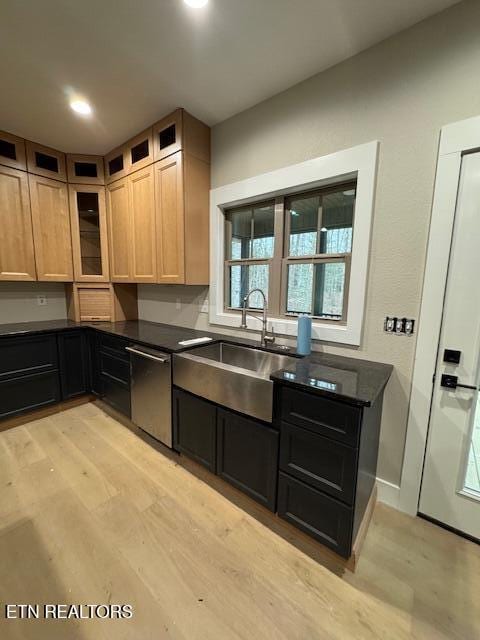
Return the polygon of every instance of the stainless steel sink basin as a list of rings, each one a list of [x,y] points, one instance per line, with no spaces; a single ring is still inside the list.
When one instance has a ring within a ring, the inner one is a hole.
[[[253,347],[241,346],[221,342],[216,344],[197,347],[185,352],[173,355],[173,380],[174,384],[190,392],[224,406],[268,422],[272,422],[273,392],[273,384],[269,379],[270,373],[291,365],[296,359],[292,356],[262,351]]]

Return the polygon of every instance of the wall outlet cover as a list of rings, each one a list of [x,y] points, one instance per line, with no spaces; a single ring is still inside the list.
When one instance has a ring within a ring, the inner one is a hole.
[[[47,305],[47,299],[46,295],[37,295],[37,304],[38,306],[42,306]]]
[[[201,305],[200,310],[201,313],[208,313],[209,311],[209,302],[208,298],[206,298]]]

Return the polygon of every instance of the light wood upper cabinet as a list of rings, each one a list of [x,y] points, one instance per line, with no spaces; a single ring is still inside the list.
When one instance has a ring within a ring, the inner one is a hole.
[[[94,156],[74,154],[67,154],[66,158],[67,166],[67,175],[69,183],[96,185],[104,185],[104,173],[103,158],[99,156]]]
[[[16,169],[0,166],[0,280],[36,280],[36,275],[33,237],[28,182],[27,174]]]
[[[127,150],[128,173],[132,173],[147,166],[152,164],[154,155],[153,148],[153,139],[152,128],[150,127],[132,139],[126,144]]]
[[[70,214],[71,222],[73,260],[75,282],[107,282],[109,278],[108,248],[105,191],[104,187],[99,187],[92,185],[69,185]]]
[[[208,163],[210,162],[210,128],[202,122],[187,112],[183,109],[178,109],[156,123],[153,127],[154,160],[157,161],[167,157],[181,150]]]
[[[129,166],[128,161],[128,150],[126,144],[113,150],[104,157],[105,180],[105,184],[108,184],[112,182],[117,181],[123,178],[127,175]]]
[[[26,140],[27,168],[28,172],[38,175],[66,182],[67,179],[65,154],[55,150]]]
[[[131,229],[131,239],[129,246],[131,253],[131,278],[133,282],[155,282],[157,277],[156,258],[155,207],[153,166],[149,166],[134,173],[128,177],[130,219]]]
[[[167,283],[204,285],[209,283],[209,199],[210,165],[195,157],[183,152],[179,152],[155,164],[155,195],[157,222],[157,252],[158,282]]]
[[[110,276],[113,282],[128,282],[132,280],[131,255],[130,245],[131,241],[130,233],[131,231],[128,190],[128,186],[127,177],[109,184],[106,188],[107,204],[108,236],[109,240]]]
[[[25,143],[24,139],[18,137],[8,133],[0,131],[0,164],[3,165],[22,170],[26,170],[26,158]]]
[[[183,173],[182,152],[179,152],[154,164],[155,176],[155,196],[157,223],[157,253],[158,281],[162,283],[185,283],[184,236]]]
[[[38,280],[45,281],[59,281],[64,282],[73,281],[72,249],[67,185],[55,180],[29,174],[29,181],[36,265]]]

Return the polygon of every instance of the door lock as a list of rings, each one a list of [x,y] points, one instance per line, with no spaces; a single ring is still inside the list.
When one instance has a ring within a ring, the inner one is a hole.
[[[452,389],[461,388],[473,390],[477,390],[476,386],[462,384],[458,382],[458,376],[446,374],[442,374],[441,379],[441,386],[445,388]]]

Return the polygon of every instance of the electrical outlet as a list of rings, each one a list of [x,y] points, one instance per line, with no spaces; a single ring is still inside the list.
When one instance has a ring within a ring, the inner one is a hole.
[[[37,304],[38,306],[42,306],[47,305],[47,297],[44,295],[37,295]]]
[[[200,308],[200,312],[203,313],[208,313],[209,311],[209,301],[207,297],[203,302]]]
[[[175,306],[176,310],[181,310],[181,299],[179,298],[176,299],[176,304]]]

